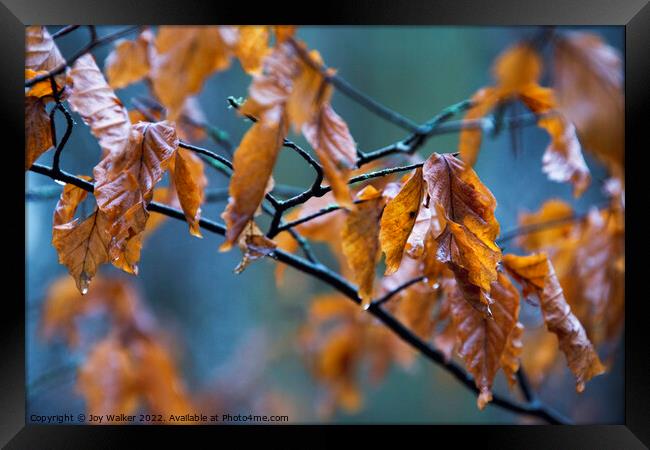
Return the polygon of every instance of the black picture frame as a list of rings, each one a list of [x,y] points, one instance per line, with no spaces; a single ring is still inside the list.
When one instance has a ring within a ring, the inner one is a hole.
[[[0,0],[0,37],[3,68],[0,72],[1,109],[4,142],[14,142],[5,148],[3,177],[6,193],[2,208],[9,235],[14,236],[24,229],[24,214],[10,212],[24,211],[24,196],[12,186],[20,186],[24,141],[21,112],[24,56],[24,26],[31,24],[171,24],[248,23],[456,25],[620,25],[625,27],[625,103],[626,125],[626,190],[631,207],[627,209],[627,239],[632,242],[648,242],[642,235],[645,225],[641,214],[648,190],[642,186],[642,167],[637,155],[650,148],[643,121],[648,119],[650,60],[650,3],[646,0],[558,0],[426,1],[356,0],[324,5],[269,2],[266,6],[251,3],[165,0]],[[625,423],[621,425],[569,426],[421,426],[408,430],[410,442],[416,432],[419,438],[440,442],[447,440],[463,444],[469,440],[500,448],[646,448],[650,443],[650,352],[647,299],[633,294],[641,291],[644,248],[636,244],[626,246],[626,285],[627,291],[625,337]],[[133,442],[135,435],[152,439],[187,438],[190,433],[207,427],[177,427],[172,431],[167,427],[105,427],[25,425],[25,361],[24,284],[19,286],[9,268],[25,260],[24,246],[13,237],[11,252],[2,259],[11,263],[3,271],[3,284],[2,369],[0,373],[0,442],[8,448],[51,448],[78,447],[111,448]],[[237,433],[237,439],[247,439],[253,429],[274,435],[280,431],[316,431],[320,436],[311,441],[320,445],[340,443],[338,435],[342,427],[285,426],[281,427],[208,427],[210,433],[226,430]],[[363,435],[381,439],[391,427],[363,427]]]

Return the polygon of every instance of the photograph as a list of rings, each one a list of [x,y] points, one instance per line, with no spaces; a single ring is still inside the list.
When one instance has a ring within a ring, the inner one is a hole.
[[[465,424],[625,424],[625,27],[619,26],[84,25],[25,26],[24,80],[25,166],[25,423],[30,424],[100,425]]]

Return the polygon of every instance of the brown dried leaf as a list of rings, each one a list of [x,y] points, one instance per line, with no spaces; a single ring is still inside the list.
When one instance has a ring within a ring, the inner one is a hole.
[[[77,219],[61,224],[54,224],[53,229],[52,244],[57,251],[59,258],[59,262],[67,267],[70,274],[75,280],[78,289],[83,295],[88,292],[89,284],[100,265],[109,261],[110,236],[107,231],[109,224],[105,216],[98,208],[93,213],[82,221]],[[65,201],[63,193],[61,201]]]
[[[478,90],[471,99],[473,106],[465,113],[464,120],[473,120],[480,119],[489,113],[498,103],[501,99],[501,90],[496,87],[489,87]],[[459,150],[462,160],[466,163],[468,167],[473,167],[476,162],[480,148],[482,137],[482,130],[475,128],[463,128],[459,135]]]
[[[42,99],[46,103],[50,98],[43,98],[53,96],[53,90],[51,81],[48,77],[47,79],[38,82],[29,88],[25,88],[26,90],[25,95]],[[46,71],[36,71],[29,69],[25,69],[25,80],[29,80],[38,76],[46,75],[49,73]],[[56,82],[56,88],[57,92],[61,92],[61,86]]]
[[[360,193],[358,197],[365,200],[358,204],[354,210],[348,211],[341,236],[342,242],[342,250],[355,281],[359,285],[358,289],[364,308],[372,299],[375,275],[375,267],[380,257],[380,245],[379,241],[380,219],[384,206],[384,200],[378,191],[370,186]]]
[[[452,155],[434,153],[424,164],[423,175],[428,187],[428,193],[438,212],[438,218],[445,222],[442,233],[436,238],[437,246],[437,259],[447,264],[454,272],[461,289],[475,287],[482,292],[471,294],[466,292],[466,298],[479,311],[489,315],[489,298],[485,294],[489,293],[491,284],[497,279],[496,267],[501,257],[500,248],[494,243],[499,231],[499,225],[494,216],[496,201],[490,191],[483,185],[474,171]]]
[[[99,208],[111,224],[110,232],[113,239],[111,247],[112,263],[130,273],[136,273],[141,244],[141,234],[145,227],[148,216],[146,205],[151,201],[154,187],[161,179],[178,147],[178,140],[174,129],[168,121],[153,123],[141,122],[133,126],[128,145],[120,153],[110,153],[92,170],[96,181],[94,193]]]
[[[464,359],[467,370],[471,373],[480,392],[477,402],[479,409],[483,409],[492,398],[491,389],[496,373],[501,366],[501,360],[507,345],[509,337],[517,322],[519,311],[519,294],[505,275],[499,273],[497,281],[492,283],[491,295],[494,300],[492,307],[493,313],[491,318],[487,318],[477,311],[464,299],[460,291],[450,297],[450,302],[452,317],[459,345],[459,355]]]
[[[333,109],[330,104],[324,104],[321,109],[316,115],[313,122],[305,123],[302,129],[303,134],[309,143],[314,149],[322,165],[326,177],[332,187],[335,198],[340,205],[349,209],[354,207],[351,197],[348,181],[351,170],[356,166],[356,145],[345,122]]]
[[[605,163],[613,174],[619,176],[624,176],[624,111],[623,88],[623,68],[621,55],[618,51],[601,40],[597,35],[579,32],[575,32],[557,37],[554,49],[553,80],[561,110],[575,124],[582,143],[585,149],[592,152]]]
[[[62,192],[59,200],[55,208],[53,216],[53,225],[56,226],[72,221],[79,205],[86,199],[88,192],[81,188],[71,184],[66,184]],[[91,181],[90,177],[81,175],[79,177],[87,181]]]
[[[226,241],[220,246],[220,251],[228,251],[238,239],[248,222],[252,219],[262,202],[280,149],[287,131],[285,120],[281,120],[279,125],[268,125],[263,121],[259,121],[251,127],[242,140],[234,155],[233,166],[234,170],[229,187],[229,202],[222,216],[226,224]]]
[[[104,156],[112,153],[117,155],[124,151],[129,142],[129,137],[131,130],[131,125],[127,110],[116,96],[112,88],[108,85],[91,54],[86,54],[77,60],[72,67],[69,75],[72,86],[72,91],[68,100],[73,110],[80,114],[86,124],[90,127],[93,134],[98,140]]]
[[[545,252],[528,256],[504,255],[503,264],[508,270],[524,287],[524,291],[534,292],[539,298],[544,319],[548,329],[558,337],[560,348],[566,356],[568,365],[576,378],[576,388],[578,392],[583,392],[586,382],[595,376],[603,373],[605,369],[587,336],[583,327],[571,310],[564,296],[553,267]]]
[[[26,48],[25,55],[25,68],[30,69],[36,72],[41,71],[50,71],[58,68],[65,64],[65,60],[62,56],[57,46],[46,28],[42,26],[26,26],[25,37]],[[58,84],[65,85],[65,72],[54,77]]]
[[[41,155],[53,147],[50,119],[45,107],[45,103],[39,98],[31,96],[25,96],[25,170],[28,170]]]
[[[594,208],[589,213],[583,223],[576,224],[576,232],[579,236],[575,246],[565,249],[563,245],[553,255],[554,260],[563,257],[568,253],[569,262],[565,264],[563,272],[558,271],[558,276],[572,309],[583,325],[591,341],[597,345],[603,342],[615,340],[619,335],[624,322],[625,284],[624,280],[625,270],[625,248],[623,211],[608,209],[600,211]]]
[[[418,168],[394,198],[388,202],[381,219],[379,236],[382,250],[386,255],[386,268],[385,275],[389,275],[397,271],[400,266],[407,242],[415,224],[421,206],[425,188],[425,184],[422,174],[422,169]]]
[[[77,382],[77,390],[85,399],[88,413],[97,415],[110,414],[131,414],[135,412],[139,401],[137,368],[130,354],[129,350],[119,338],[111,336],[96,344],[80,369]]]
[[[238,27],[239,34],[239,38],[235,49],[235,53],[239,60],[244,70],[249,74],[257,74],[261,72],[263,60],[270,50],[268,43],[270,33],[268,26],[252,26],[248,25]]]
[[[155,95],[168,110],[168,119],[176,120],[181,111],[184,102],[187,97],[199,93],[206,79],[215,72],[226,69],[230,64],[232,49],[231,37],[232,31],[228,27],[206,26],[161,26],[156,37],[155,44],[157,54],[152,64],[151,74],[152,86]]]
[[[517,91],[532,83],[536,84],[540,77],[542,69],[542,62],[540,57],[536,50],[530,45],[524,42],[520,42],[513,45],[500,54],[495,61],[492,69],[493,75],[499,85],[504,89],[512,92]]]
[[[183,210],[190,228],[190,232],[193,236],[202,237],[200,230],[199,222],[201,213],[201,205],[204,199],[205,192],[205,188],[207,184],[207,179],[204,172],[204,164],[200,157],[190,151],[180,148],[176,152],[175,160],[170,166],[170,172],[173,182],[181,207]]]
[[[297,71],[294,76],[292,89],[287,99],[287,110],[289,121],[292,125],[295,132],[300,132],[304,124],[312,122],[317,114],[325,104],[329,103],[332,93],[332,87],[318,69],[299,58],[297,65]],[[308,54],[312,62],[317,67],[322,66],[323,62],[319,53],[315,49]]]
[[[559,199],[550,199],[545,202],[537,212],[520,214],[518,220],[520,227],[533,230],[535,226],[540,229],[523,234],[517,238],[517,245],[528,251],[535,251],[547,248],[550,246],[559,244],[570,235],[575,225],[570,221],[574,213],[572,207],[567,203]],[[553,226],[543,226],[542,224],[553,223]]]
[[[293,25],[274,25],[273,28],[275,34],[276,40],[276,45],[284,42],[288,39],[294,36],[297,28],[297,26]]]
[[[89,291],[87,295],[80,294],[75,281],[70,277],[64,276],[54,281],[48,289],[47,296],[44,303],[41,328],[46,339],[51,339],[55,336],[60,334],[67,338],[68,346],[75,346],[79,344],[79,318],[98,312],[106,312],[110,315],[113,325],[121,329],[132,328],[143,328],[149,318],[141,307],[137,293],[130,284],[121,279],[115,278],[108,278],[98,275],[93,281],[93,289]]]
[[[296,57],[292,47],[288,43],[275,47],[271,53],[266,56],[263,62],[263,73],[254,75],[246,102],[240,107],[240,112],[245,115],[250,115],[270,124],[279,122],[284,113],[285,104],[291,90],[293,79],[297,69]]]
[[[120,40],[116,42],[115,47],[107,57],[104,65],[106,76],[111,87],[115,89],[123,88],[142,79],[149,74],[151,62],[153,58],[153,35],[150,30],[145,30],[134,40]]]

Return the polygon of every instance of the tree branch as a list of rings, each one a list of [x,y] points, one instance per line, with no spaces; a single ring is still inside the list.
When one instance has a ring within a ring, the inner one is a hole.
[[[453,376],[466,387],[478,394],[478,390],[471,376],[459,365],[453,361],[447,361],[442,353],[427,343],[423,341],[378,304],[372,302],[366,310],[407,343],[416,349],[431,361],[437,364]],[[311,275],[328,284],[357,304],[361,304],[361,299],[358,295],[357,288],[339,275],[321,264],[314,263],[277,248],[267,256],[301,271]],[[553,424],[569,424],[572,422],[541,402],[521,404],[495,394],[493,398],[492,404],[513,412],[538,418]],[[94,188],[93,184],[63,171],[57,173],[53,168],[34,163],[30,170],[60,181],[72,184],[93,193]],[[182,211],[157,202],[152,202],[147,205],[147,209],[152,212],[156,212],[181,221],[186,221],[186,217]],[[201,217],[199,224],[201,228],[223,236],[226,230],[225,225]]]

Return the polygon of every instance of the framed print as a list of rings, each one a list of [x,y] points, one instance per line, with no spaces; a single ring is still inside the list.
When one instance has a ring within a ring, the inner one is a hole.
[[[3,391],[3,442],[10,448],[85,446],[94,441],[111,449],[142,433],[153,438],[189,432],[269,433],[307,431],[335,443],[338,431],[362,429],[376,437],[405,427],[428,438],[497,443],[499,448],[547,448],[551,443],[580,448],[645,448],[648,443],[648,366],[644,303],[634,291],[639,280],[643,219],[635,216],[644,189],[635,157],[647,140],[640,125],[645,112],[649,10],[647,2],[422,2],[358,2],[300,16],[295,9],[238,5],[224,12],[203,1],[191,6],[174,1],[93,3],[74,1],[2,1],[4,124],[17,143],[8,147],[5,172],[20,178],[17,146],[25,148],[23,181],[7,182],[5,203],[12,267],[24,257],[24,285],[8,302]],[[13,236],[24,223],[25,246]],[[10,276],[5,286],[21,286]],[[188,425],[172,432],[169,425]]]

